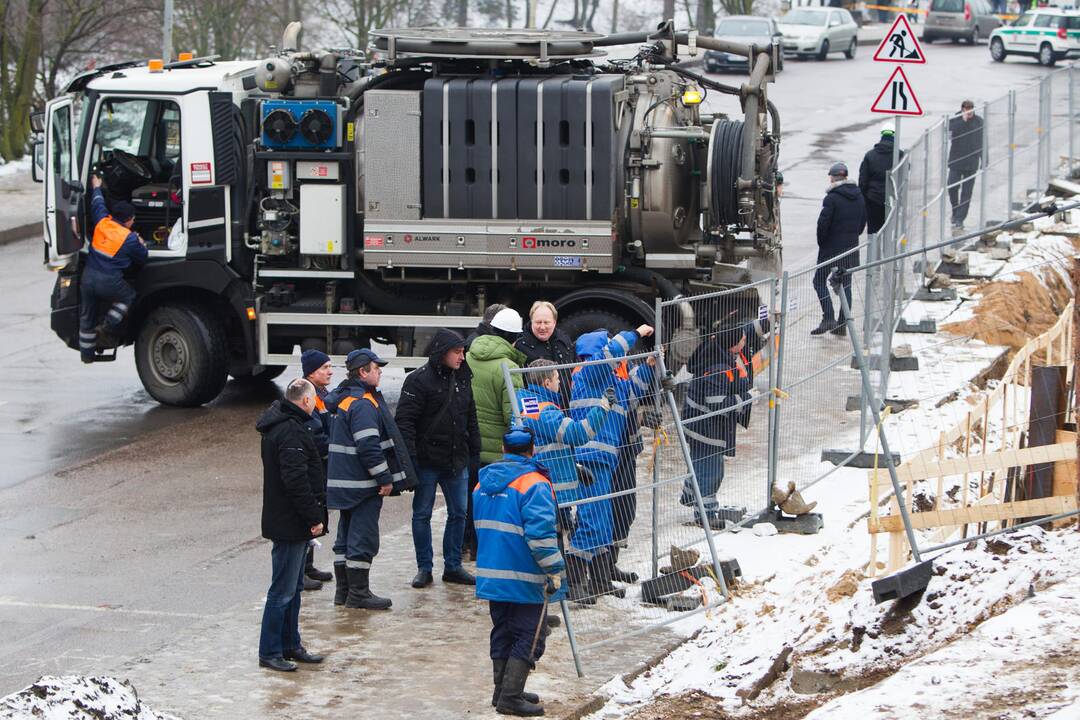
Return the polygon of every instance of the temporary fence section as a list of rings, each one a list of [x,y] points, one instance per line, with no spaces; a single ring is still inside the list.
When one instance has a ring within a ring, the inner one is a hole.
[[[563,614],[579,674],[581,670],[581,653],[656,629],[721,602],[728,592],[710,534],[706,531],[708,515],[694,470],[713,468],[693,463],[660,351],[631,354],[637,335],[630,332],[608,334],[603,329],[578,340],[578,346],[590,345],[593,360],[564,366],[537,360],[525,368],[505,368],[505,381],[515,419],[534,433],[535,457],[550,473],[559,509],[560,549],[567,564],[568,599],[562,602]],[[702,489],[714,480],[710,475],[699,479]]]
[[[902,489],[913,531],[934,530],[921,549],[925,553],[951,545],[950,537],[958,531],[966,541],[1014,526],[1023,519],[1068,516],[1077,512],[1075,416],[1067,396],[1075,381],[1075,359],[1073,351],[1073,301],[1064,308],[1056,324],[1018,350],[997,385],[974,398],[964,418],[941,433],[934,445],[913,454],[892,472]],[[877,535],[884,533],[889,537],[887,573],[905,565],[910,546],[885,460],[870,475],[870,513],[867,526],[871,536],[870,575],[877,567]],[[888,500],[889,513],[881,513],[881,504]]]

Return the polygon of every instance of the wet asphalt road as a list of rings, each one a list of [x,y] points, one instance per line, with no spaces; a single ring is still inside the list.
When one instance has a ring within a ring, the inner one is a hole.
[[[42,268],[40,240],[0,247],[0,281],[5,301],[0,308],[0,605],[0,696],[47,672],[115,672],[162,655],[178,635],[213,658],[213,632],[229,632],[229,644],[243,646],[257,636],[257,606],[265,590],[269,551],[259,537],[260,476],[257,434],[251,429],[258,411],[277,395],[277,384],[253,388],[231,383],[220,399],[202,409],[188,410],[159,407],[140,388],[130,348],[121,351],[116,363],[86,366],[49,331],[48,302],[54,276]],[[780,109],[784,135],[780,163],[786,179],[784,204],[785,260],[788,267],[803,267],[814,254],[813,226],[830,163],[843,159],[855,170],[863,152],[876,140],[882,118],[867,111],[891,70],[870,60],[871,48],[859,47],[859,57],[851,62],[837,56],[824,63],[789,61],[770,95]],[[1029,60],[992,64],[986,48],[936,44],[926,49],[931,65],[907,70],[924,108],[936,116],[956,109],[963,94],[979,103],[1046,73]],[[384,533],[401,532],[408,543],[406,502],[388,503],[383,522]],[[385,382],[388,397],[395,399],[399,374]],[[904,135],[928,120],[904,121]]]

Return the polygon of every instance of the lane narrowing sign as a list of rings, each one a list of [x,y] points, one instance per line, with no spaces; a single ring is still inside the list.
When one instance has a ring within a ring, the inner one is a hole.
[[[902,67],[897,67],[877,97],[871,108],[871,112],[896,115],[919,116],[923,115],[923,111],[905,74]]]

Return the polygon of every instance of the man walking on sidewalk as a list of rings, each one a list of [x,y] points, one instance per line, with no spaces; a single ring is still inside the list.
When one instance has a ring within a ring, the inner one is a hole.
[[[817,223],[818,263],[812,282],[822,309],[822,319],[819,325],[811,331],[811,335],[819,335],[829,332],[838,335],[845,335],[846,329],[843,313],[836,319],[827,280],[834,268],[849,269],[858,266],[859,260],[857,248],[860,236],[866,226],[867,214],[864,200],[859,188],[848,179],[848,168],[843,162],[836,162],[829,169],[829,185]],[[843,289],[850,305],[852,296],[850,274],[845,273]]]
[[[973,101],[966,99],[962,102],[960,113],[949,120],[949,133],[950,141],[947,184],[952,212],[952,227],[957,230],[962,230],[968,213],[975,177],[981,165],[984,138],[983,133],[983,119],[975,115]]]
[[[307,380],[297,378],[288,385],[283,400],[275,401],[256,423],[256,429],[262,434],[261,447],[264,479],[262,517],[262,536],[272,541],[272,581],[266,597],[259,644],[259,665],[273,670],[288,672],[297,670],[295,662],[318,663],[324,658],[307,651],[302,645],[298,625],[304,574],[304,560],[310,540],[326,533],[325,483],[322,462],[310,431],[305,425],[315,405],[315,389]]]
[[[564,562],[558,547],[555,495],[546,470],[533,459],[533,434],[517,424],[503,435],[503,459],[480,470],[480,484],[474,493],[475,524],[478,537],[476,597],[489,601],[491,619],[490,652],[493,668],[494,690],[492,704],[500,714],[520,716],[540,716],[545,712],[536,695],[525,692],[526,679],[545,649],[544,624],[548,603],[560,600]]]
[[[428,362],[408,375],[404,382],[395,417],[418,475],[413,501],[412,532],[418,571],[412,582],[414,589],[432,585],[433,558],[431,522],[437,487],[441,489],[448,509],[442,544],[444,565],[443,582],[470,585],[475,585],[475,578],[461,566],[468,492],[468,470],[470,462],[479,463],[480,437],[468,366],[464,364],[465,340],[453,330],[439,329],[427,349]]]

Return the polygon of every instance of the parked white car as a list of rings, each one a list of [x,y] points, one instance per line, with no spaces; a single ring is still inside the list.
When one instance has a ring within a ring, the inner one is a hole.
[[[1052,66],[1059,60],[1080,56],[1080,12],[1053,8],[1040,8],[1020,16],[1012,25],[994,30],[990,37],[990,53],[993,61],[1002,62],[1009,54],[1035,57],[1043,66]]]
[[[819,60],[825,60],[830,52],[843,52],[848,59],[854,58],[857,46],[857,25],[848,10],[840,8],[820,7],[796,7],[777,20],[783,37],[783,49],[785,54],[803,58],[813,55]]]

